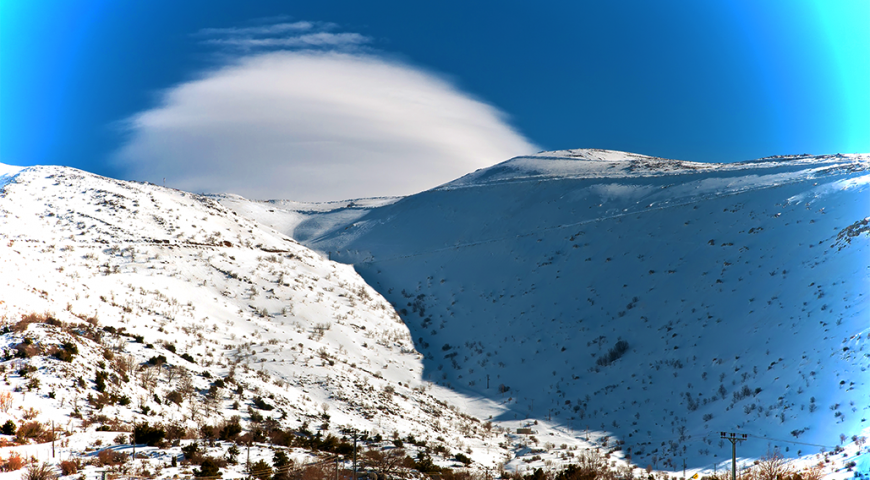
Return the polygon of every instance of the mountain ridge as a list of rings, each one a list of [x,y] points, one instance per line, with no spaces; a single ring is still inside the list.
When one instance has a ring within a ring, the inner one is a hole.
[[[549,152],[516,158],[367,212],[299,241],[341,262],[350,264],[398,309],[426,360],[425,374],[444,385],[486,398],[502,398],[496,386],[510,387],[514,412],[536,417],[557,415],[562,426],[586,421],[596,430],[628,442],[640,464],[661,457],[684,458],[696,466],[722,457],[718,430],[755,430],[758,436],[829,445],[842,433],[848,436],[867,431],[868,306],[867,236],[862,227],[867,218],[870,155],[785,156],[730,164],[697,164],[629,154],[583,150],[570,159]],[[801,447],[780,441],[785,455],[794,456]],[[645,417],[628,419],[640,405],[649,405]],[[749,447],[757,457],[768,447],[762,442]],[[545,374],[527,363],[552,367]],[[615,347],[627,340],[626,351]],[[269,224],[268,214],[257,220]]]
[[[252,202],[233,195],[198,195],[136,182],[122,182],[63,167],[29,167],[6,176],[0,197],[0,258],[4,265],[3,305],[6,321],[49,309],[68,324],[97,316],[101,326],[126,327],[157,349],[150,351],[136,341],[122,342],[125,351],[143,363],[156,352],[189,370],[201,390],[209,386],[202,373],[223,377],[233,362],[248,404],[254,394],[273,394],[292,426],[330,416],[333,425],[358,425],[383,433],[394,431],[460,448],[478,465],[504,465],[510,471],[570,465],[573,449],[595,447],[614,461],[671,470],[683,458],[695,473],[726,462],[728,454],[713,433],[722,428],[752,433],[755,443],[741,448],[741,462],[751,461],[773,445],[807,465],[830,457],[810,454],[799,443],[835,446],[837,435],[866,435],[867,355],[867,236],[868,156],[827,156],[745,162],[746,166],[680,170],[685,176],[657,166],[663,160],[630,154],[631,160],[569,160],[617,166],[605,175],[559,178],[531,156],[509,160],[525,178],[491,175],[478,186],[467,175],[459,188],[437,188],[409,197],[334,202],[312,206],[288,201]],[[47,411],[66,411],[56,404],[72,395],[72,390],[56,399],[41,393],[24,395]],[[54,359],[33,360],[43,385],[57,384]],[[210,366],[190,366],[165,352],[170,343]],[[855,460],[857,472],[867,468],[854,441],[838,467]],[[22,344],[24,336],[5,334],[6,352]],[[148,418],[113,405],[115,413],[130,421]],[[28,327],[34,339],[54,345],[39,327]],[[496,429],[484,431],[474,417],[491,417]],[[175,413],[146,401],[142,403],[170,420]],[[540,442],[510,432],[533,427]],[[116,391],[133,398],[143,390],[136,384]],[[11,375],[12,384],[25,390],[30,377]],[[326,261],[303,244],[356,268]],[[745,316],[734,336],[724,327]],[[176,385],[168,380],[157,387],[164,396]],[[797,318],[772,322],[780,309]],[[100,351],[84,346],[93,365]],[[229,338],[229,326],[246,336]],[[398,405],[413,412],[402,419]]]

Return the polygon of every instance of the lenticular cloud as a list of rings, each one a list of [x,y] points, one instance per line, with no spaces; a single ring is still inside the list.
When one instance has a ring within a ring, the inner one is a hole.
[[[168,89],[159,106],[128,119],[129,139],[115,156],[131,178],[159,183],[165,177],[168,185],[190,191],[236,193],[254,199],[279,198],[309,201],[412,194],[510,157],[532,152],[536,148],[504,122],[504,117],[498,110],[461,92],[444,80],[415,68],[373,56],[331,52],[299,52],[279,51],[245,57],[197,80]]]

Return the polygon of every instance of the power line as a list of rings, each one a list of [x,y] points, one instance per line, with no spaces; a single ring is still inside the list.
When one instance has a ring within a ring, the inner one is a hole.
[[[833,449],[837,448],[836,446],[808,443],[782,439],[778,439],[761,436],[750,434],[745,434],[749,437],[753,438],[778,442],[810,446],[821,447],[829,449]],[[710,432],[707,436],[714,436],[716,432]]]
[[[759,439],[774,441],[779,442],[795,444],[820,447],[831,449],[835,449],[836,447],[835,445],[834,447],[827,445],[816,444],[787,440],[770,438],[751,434],[747,434],[747,436]]]

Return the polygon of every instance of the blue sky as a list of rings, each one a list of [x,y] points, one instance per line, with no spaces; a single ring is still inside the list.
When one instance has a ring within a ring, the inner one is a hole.
[[[696,161],[735,161],[780,154],[870,152],[870,4],[866,0],[598,2],[376,2],[340,1],[296,2],[179,2],[37,1],[0,3],[0,162],[19,165],[63,164],[115,177],[153,181],[198,191],[231,191],[255,198],[278,197],[318,200],[342,197],[412,193],[531,149],[607,148]]]

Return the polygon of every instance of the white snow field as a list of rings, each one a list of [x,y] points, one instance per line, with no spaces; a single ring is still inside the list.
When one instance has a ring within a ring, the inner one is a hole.
[[[69,168],[44,166],[21,169],[5,166],[0,201],[0,361],[3,380],[0,393],[11,393],[10,405],[0,404],[0,422],[54,424],[65,433],[59,443],[65,459],[97,446],[97,438],[105,446],[136,421],[198,429],[203,424],[218,425],[238,414],[246,431],[269,423],[346,438],[351,428],[382,436],[384,446],[392,446],[392,439],[412,437],[431,448],[444,447],[432,459],[441,466],[459,466],[453,455],[461,453],[474,460],[476,468],[495,468],[528,440],[503,432],[466,413],[468,403],[481,415],[501,417],[506,408],[493,399],[468,398],[422,379],[423,358],[415,349],[408,330],[392,307],[348,266],[326,260],[282,234],[238,215],[213,199],[153,185],[112,180]],[[50,444],[0,448],[0,463],[14,451],[43,460],[49,459]],[[184,471],[168,466],[168,456],[148,467],[165,479]],[[586,443],[554,431],[553,440],[574,447]],[[69,363],[54,357],[71,345],[77,350]],[[104,392],[97,392],[97,373],[106,373]],[[20,321],[31,313],[40,318],[27,326]],[[186,393],[177,403],[168,399],[173,391]],[[406,444],[409,456],[424,448]],[[225,475],[242,476],[242,464]],[[271,406],[272,410],[256,408],[257,399]],[[1,474],[18,479],[24,470]],[[89,478],[100,478],[93,468],[85,472]],[[111,435],[95,430],[102,426],[112,429]],[[252,454],[271,460],[271,452]]]
[[[246,213],[291,235],[308,224],[296,238],[333,259],[351,265],[399,311],[424,359],[422,377],[467,396],[499,402],[504,408],[495,421],[550,420],[558,427],[611,448],[615,445],[636,464],[681,473],[684,459],[691,469],[730,468],[730,442],[720,440],[720,431],[750,434],[737,451],[744,466],[776,447],[788,458],[804,457],[803,462],[818,462],[820,451],[849,443],[870,431],[870,350],[866,341],[870,330],[870,155],[788,156],[725,164],[686,162],[613,151],[567,150],[515,158],[420,194],[365,208],[296,207],[286,204],[251,202]],[[829,462],[827,473],[845,478],[870,470],[866,453],[852,459],[857,465],[849,472]],[[235,209],[246,202],[236,197]]]

